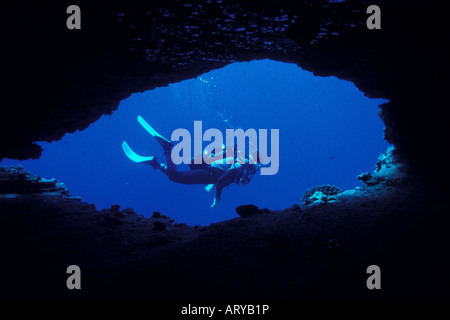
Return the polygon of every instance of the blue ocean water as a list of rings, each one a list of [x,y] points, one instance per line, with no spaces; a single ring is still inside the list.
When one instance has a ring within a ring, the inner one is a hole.
[[[381,99],[369,99],[350,82],[331,77],[317,77],[295,65],[267,60],[235,63],[192,79],[150,91],[135,94],[120,103],[119,109],[110,116],[106,115],[83,131],[65,135],[60,141],[40,144],[44,150],[41,159],[24,161],[5,160],[1,164],[5,165],[21,163],[28,171],[48,179],[54,178],[65,183],[72,195],[81,196],[83,200],[95,204],[98,210],[118,203],[122,208],[133,207],[137,213],[149,216],[156,211],[191,225],[204,225],[236,217],[235,208],[243,204],[254,204],[262,208],[283,209],[299,201],[305,190],[320,184],[333,184],[344,190],[362,185],[355,177],[360,173],[373,170],[378,156],[390,145],[383,139],[383,124],[378,115],[378,105],[386,101]],[[183,185],[169,181],[165,175],[149,166],[132,162],[123,153],[121,146],[124,139],[139,155],[156,155],[164,160],[160,145],[136,122],[139,114],[162,135],[170,138],[172,131],[178,128],[185,128],[192,132],[195,119],[203,121],[203,130],[216,127],[224,133],[229,128],[280,129],[280,165],[278,173],[272,176],[255,175],[250,184],[244,186],[233,184],[223,191],[220,206],[210,209],[214,194],[205,192],[204,185]]]

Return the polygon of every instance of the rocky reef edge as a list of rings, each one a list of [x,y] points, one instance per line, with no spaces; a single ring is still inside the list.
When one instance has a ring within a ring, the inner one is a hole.
[[[389,148],[379,159],[373,172],[360,174],[363,187],[344,191],[326,186],[307,193],[298,204],[280,211],[273,211],[246,204],[237,208],[237,218],[205,226],[192,226],[176,222],[157,211],[148,219],[130,208],[122,209],[117,205],[102,211],[70,194],[62,182],[42,179],[19,167],[0,167],[0,222],[3,248],[2,270],[3,278],[0,295],[4,299],[235,299],[374,299],[449,298],[449,260],[448,205],[443,188],[439,188],[397,160],[394,148]],[[66,286],[68,265],[78,265],[82,271],[82,290],[68,290]],[[382,276],[382,290],[369,290],[366,285],[369,265],[379,265]]]

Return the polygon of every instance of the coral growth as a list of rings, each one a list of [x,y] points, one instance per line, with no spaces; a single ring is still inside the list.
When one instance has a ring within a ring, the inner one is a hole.
[[[395,155],[395,149],[392,145],[391,147],[389,147],[380,155],[376,164],[376,169],[372,173],[368,172],[359,174],[356,178],[363,182],[364,187],[369,187],[378,185],[382,183],[389,185],[396,183],[404,176],[404,165],[399,161]]]
[[[324,184],[325,185],[320,185],[312,188],[305,192],[305,193],[302,197],[301,202],[307,205],[316,205],[322,203],[338,201],[336,195],[342,191],[337,187],[332,185]]]
[[[44,179],[33,175],[24,169],[20,164],[16,166],[0,166],[0,195],[6,197],[8,194],[10,198],[15,195],[25,194],[48,193],[68,197],[70,197],[69,191],[63,183],[59,182],[55,179]]]

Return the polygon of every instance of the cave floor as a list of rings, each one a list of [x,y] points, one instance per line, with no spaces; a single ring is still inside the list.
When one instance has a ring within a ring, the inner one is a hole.
[[[2,298],[76,299],[80,298],[99,299],[111,298],[170,299],[370,299],[448,298],[449,238],[447,227],[449,220],[443,200],[419,184],[399,187],[393,185],[379,184],[374,186],[347,191],[340,196],[338,202],[321,204],[313,207],[295,206],[284,210],[252,215],[246,218],[236,218],[202,227],[176,223],[164,216],[147,218],[128,210],[114,208],[98,211],[93,206],[75,198],[54,193],[23,195],[0,199],[0,220],[3,249],[2,274],[7,275],[1,291]],[[78,265],[82,271],[82,290],[68,290],[65,284],[68,276],[66,270],[69,265]],[[381,290],[369,290],[366,285],[367,269],[372,264],[381,268]]]

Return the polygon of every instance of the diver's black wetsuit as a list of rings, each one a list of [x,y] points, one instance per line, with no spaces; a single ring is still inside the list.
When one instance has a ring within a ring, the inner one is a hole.
[[[237,144],[232,148],[225,148],[217,154],[211,153],[210,157],[218,158],[225,159],[231,159],[234,164],[227,164],[226,161],[214,161],[210,158],[213,164],[209,165],[203,162],[203,154],[198,155],[202,157],[200,164],[195,164],[192,160],[189,171],[178,171],[176,166],[171,159],[171,152],[173,147],[173,143],[159,134],[140,116],[138,116],[138,121],[148,133],[149,133],[159,142],[163,149],[167,164],[159,163],[156,157],[144,157],[137,154],[131,149],[124,140],[122,147],[127,157],[135,162],[151,165],[154,169],[158,169],[168,176],[168,178],[172,181],[184,184],[201,184],[208,185],[205,189],[209,192],[214,185],[216,188],[216,193],[212,207],[217,206],[220,200],[220,196],[223,188],[233,182],[245,184],[249,183],[253,174],[259,169],[259,164],[248,163],[259,157],[251,155],[245,157],[238,152]],[[226,156],[228,151],[230,155]]]
[[[239,182],[249,171],[245,169],[251,168],[250,172],[255,172],[257,167],[255,164],[241,164],[237,163],[222,167],[209,165],[203,162],[200,164],[194,164],[193,160],[189,166],[191,170],[185,171],[178,171],[176,166],[171,159],[171,148],[165,147],[164,153],[166,158],[167,164],[157,162],[156,158],[148,163],[168,176],[169,180],[179,183],[186,184],[214,184],[216,187],[216,197],[220,200],[222,189],[226,186],[234,182]]]

